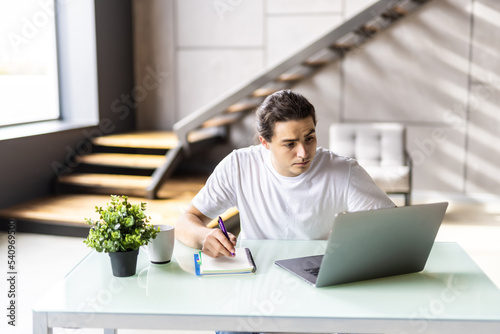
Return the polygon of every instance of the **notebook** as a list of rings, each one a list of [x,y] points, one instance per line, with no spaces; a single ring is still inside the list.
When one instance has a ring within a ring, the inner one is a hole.
[[[256,269],[256,266],[249,248],[235,248],[235,257],[228,257],[224,256],[216,258],[210,257],[199,252],[198,254],[194,254],[195,267],[196,271],[196,275],[202,276],[217,275],[223,275],[248,274],[255,273]]]
[[[423,270],[445,213],[448,203],[444,202],[383,209],[359,212],[337,214],[334,219],[332,230],[324,256],[320,255],[274,261],[276,265],[296,275],[316,287],[322,287],[371,279],[416,272]]]

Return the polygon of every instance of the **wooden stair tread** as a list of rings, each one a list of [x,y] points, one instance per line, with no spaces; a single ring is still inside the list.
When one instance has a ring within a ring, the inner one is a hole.
[[[93,154],[82,156],[77,156],[77,161],[80,163],[96,165],[107,166],[117,166],[121,167],[142,168],[156,168],[160,166],[165,160],[165,156],[163,155],[130,154],[110,153],[93,153]]]
[[[404,16],[408,15],[408,11],[402,6],[400,6],[396,5],[395,7],[391,8],[391,11],[395,12],[398,15]]]
[[[365,35],[370,36],[374,34],[379,32],[382,28],[383,26],[378,24],[377,22],[372,22],[374,23],[367,24],[362,27],[361,30]]]
[[[312,70],[310,66],[306,66],[300,65],[292,68],[286,72],[280,75],[277,79],[277,81],[286,82],[293,82],[305,79],[306,78],[311,75],[313,71]]]
[[[156,149],[171,149],[177,146],[179,142],[175,133],[170,131],[152,131],[150,132],[140,132],[128,133],[105,136],[94,138],[93,142],[95,145],[117,147],[135,148]]]
[[[168,150],[177,147],[180,143],[175,133],[170,131],[151,131],[147,132],[138,132],[119,134],[93,138],[93,144],[100,146],[129,148],[152,149],[161,149]],[[189,142],[195,142],[204,140],[215,136],[217,134],[200,131],[193,131],[188,138]]]
[[[243,102],[241,103],[236,103],[232,105],[227,109],[225,110],[229,113],[234,113],[244,111],[249,111],[258,108],[260,104],[258,103],[247,102]]]
[[[408,15],[408,12],[404,7],[400,6],[396,6],[392,8],[383,13],[382,16],[389,19],[394,19],[392,20],[398,19],[404,16]]]
[[[268,88],[262,87],[263,88],[256,89],[252,94],[253,97],[265,97],[274,93],[282,89],[281,87],[272,87]]]
[[[125,175],[106,174],[88,173],[89,174],[84,173],[78,174],[67,175],[60,178],[60,183],[68,185],[75,185],[89,187],[109,187],[141,190],[147,188],[150,184],[151,178],[147,176]]]
[[[279,76],[277,80],[285,82],[293,82],[305,79],[306,76],[301,74],[295,73],[284,73]]]
[[[360,44],[364,41],[364,37],[361,35],[353,31],[349,33],[342,37],[334,43],[333,48],[343,51],[348,51]]]
[[[237,121],[241,116],[239,113],[231,113],[219,116],[218,116],[208,120],[202,124],[202,127],[213,127],[217,126],[228,125],[233,123]]]
[[[380,31],[385,28],[391,24],[390,20],[389,20],[383,16],[377,16],[367,22],[366,23],[361,29],[365,30],[366,33],[369,34],[375,33]]]
[[[336,51],[329,49],[323,49],[310,57],[303,62],[304,64],[305,65],[313,67],[317,67],[325,65],[330,63],[338,59],[339,59],[340,55]]]

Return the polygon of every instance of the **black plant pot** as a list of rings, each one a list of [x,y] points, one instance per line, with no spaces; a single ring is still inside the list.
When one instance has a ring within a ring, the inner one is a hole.
[[[139,254],[139,249],[135,249],[137,250],[122,252],[110,252],[108,253],[110,257],[113,275],[117,277],[127,277],[135,275],[136,271],[138,252]]]

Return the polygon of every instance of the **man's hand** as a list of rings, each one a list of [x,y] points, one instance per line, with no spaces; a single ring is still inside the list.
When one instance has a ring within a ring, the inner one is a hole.
[[[228,232],[229,240],[219,228],[208,228],[207,226],[212,220],[212,219],[204,215],[191,203],[179,220],[176,225],[176,238],[187,246],[199,249],[201,248],[204,253],[211,257],[230,256],[234,256],[236,241],[236,237],[232,234]]]
[[[202,252],[212,257],[229,256],[234,256],[235,252],[236,238],[234,235],[228,232],[230,240],[229,241],[220,229],[212,229],[206,236],[202,244]]]

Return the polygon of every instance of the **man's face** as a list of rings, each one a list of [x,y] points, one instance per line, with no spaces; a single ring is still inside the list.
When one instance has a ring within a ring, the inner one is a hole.
[[[282,122],[276,122],[274,129],[274,135],[270,142],[259,136],[260,141],[265,147],[271,151],[271,158],[272,164],[276,171],[281,175],[289,177],[300,175],[308,170],[315,155],[317,142],[314,123],[312,117],[308,117],[304,119]]]

